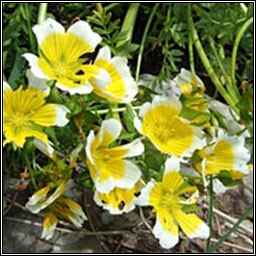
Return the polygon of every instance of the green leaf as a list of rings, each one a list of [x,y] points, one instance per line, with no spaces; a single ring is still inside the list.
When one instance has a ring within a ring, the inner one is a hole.
[[[225,171],[221,171],[217,176],[217,177],[221,182],[224,186],[231,187],[239,185],[242,185],[242,179],[235,180],[233,179],[231,174],[229,173],[231,172]]]
[[[195,204],[191,204],[193,205],[185,205],[182,207],[182,211],[186,213],[189,213],[202,210],[201,207],[200,207]]]
[[[25,59],[21,56],[21,51],[18,47],[17,50],[14,64],[9,77],[8,82],[14,90],[15,89],[19,86],[15,83],[15,81],[21,77],[22,71],[23,68],[25,63]]]
[[[135,116],[131,107],[128,103],[126,106],[126,108],[123,115],[125,123],[126,126],[128,131],[134,133],[136,132],[136,130],[133,123],[133,120]]]

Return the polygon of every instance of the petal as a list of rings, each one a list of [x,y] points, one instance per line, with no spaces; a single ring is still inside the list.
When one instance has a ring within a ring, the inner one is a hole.
[[[17,129],[13,125],[5,124],[4,128],[4,132],[6,139],[4,144],[12,142],[16,144],[17,146],[22,147],[23,147],[27,137],[34,137],[38,139],[44,141],[42,142],[47,143],[48,139],[46,134],[40,131],[32,129],[33,128],[28,127],[24,127]]]
[[[83,21],[78,21],[71,25],[67,31],[67,33],[71,33],[83,38],[84,41],[91,46],[91,50],[89,51],[93,51],[96,46],[100,43],[102,39],[101,38],[97,33],[93,32],[90,26],[87,22]]]
[[[191,214],[187,214],[185,213],[181,210],[174,210],[173,213],[176,220],[178,222],[182,229],[185,234],[190,238],[196,238],[207,239],[209,236],[210,235],[209,228],[201,219],[197,217],[197,215],[193,213]]]
[[[87,94],[88,94],[92,92],[93,88],[89,82],[87,81],[84,82],[84,84],[77,84],[73,81],[69,79],[63,78],[57,80],[56,87],[64,91],[66,91],[70,93],[71,95],[78,94],[82,94],[80,95]]]
[[[171,172],[165,173],[162,184],[163,188],[168,191],[168,190],[172,189],[174,192],[178,191],[179,187],[184,183],[184,181],[181,175],[176,171],[177,172]]]
[[[120,152],[119,155],[121,156],[120,158],[128,157],[132,157],[141,155],[144,151],[144,146],[140,139],[137,139],[132,142],[128,144],[116,147],[110,149],[111,158],[113,159],[115,157],[113,157],[117,153]],[[113,156],[111,153],[115,153]]]
[[[55,125],[61,127],[65,126],[69,121],[66,117],[66,114],[69,113],[70,113],[70,111],[66,106],[58,104],[54,104],[54,105],[56,109],[56,114],[57,114],[56,116]]]
[[[142,134],[142,123],[140,119],[136,116],[135,117],[133,121],[134,126],[138,132]]]
[[[56,21],[50,18],[47,18],[43,23],[39,25],[40,24],[34,25],[32,29],[35,34],[39,45],[40,45],[43,40],[48,36],[51,34],[58,33],[64,33],[65,31],[64,27],[59,23]]]
[[[100,52],[94,64],[105,71],[99,71],[104,77],[98,75],[90,80],[94,88],[94,92],[100,96],[114,102],[120,102],[127,103],[132,101],[138,92],[138,88],[134,80],[131,75],[126,59],[122,57],[118,57],[110,58],[110,52],[108,48],[103,48]],[[108,74],[107,76],[106,71]]]
[[[95,138],[94,131],[90,131],[90,132],[87,138],[87,143],[85,148],[86,154],[86,155],[88,158],[91,164],[94,165],[94,161],[91,150],[92,143],[94,142]]]
[[[152,107],[153,109],[159,106],[165,106],[165,105],[169,106],[169,111],[172,111],[173,113],[173,115],[178,115],[180,113],[182,106],[181,102],[176,98],[170,98],[162,96],[155,96],[152,103]]]
[[[179,240],[178,233],[178,227],[176,223],[174,221],[170,214],[168,216],[168,221],[167,223],[163,225],[161,222],[161,220],[162,218],[157,215],[156,223],[152,231],[155,237],[159,239],[160,244],[162,248],[168,249],[172,248],[177,244]]]
[[[109,47],[107,46],[105,46],[100,49],[96,58],[96,60],[99,59],[105,59],[110,60],[111,58],[111,52]]]
[[[168,158],[165,163],[165,170],[164,175],[171,172],[179,172],[180,168],[180,158],[174,157],[170,157],[172,158]]]
[[[139,111],[139,116],[142,118],[144,118],[145,114],[150,110],[151,110],[152,106],[152,104],[148,102],[147,102],[145,103],[144,103],[141,107]]]
[[[31,68],[31,70],[34,75],[35,76],[41,79],[51,79],[44,71],[40,66],[39,63],[39,58],[33,54],[27,53],[26,53],[22,55],[29,63],[29,65]]]
[[[177,75],[174,80],[181,88],[182,92],[185,96],[193,96],[200,95],[204,92],[205,88],[205,87],[201,79],[193,73],[182,68],[180,74]],[[200,91],[194,94],[193,91],[194,89],[198,89],[196,88],[200,89]]]
[[[44,214],[43,231],[41,237],[42,238],[47,240],[53,237],[55,228],[56,228],[58,220],[56,216],[53,214],[49,212],[48,212]]]
[[[5,91],[7,89],[11,89],[10,85],[5,81],[3,81],[3,91]]]
[[[32,121],[37,124],[41,126],[49,127],[50,126],[55,125],[55,124],[57,117],[57,109],[55,105],[56,104],[45,104],[39,108],[35,110],[34,109],[34,114],[31,116],[30,121]]]
[[[50,92],[50,88],[47,84],[48,79],[42,79],[35,76],[33,72],[32,72],[31,69],[27,70],[26,75],[28,79],[28,85],[31,87],[33,87],[43,92],[44,92],[45,96],[48,96]]]
[[[131,189],[123,189],[117,188],[113,189],[110,193],[101,193],[96,190],[94,196],[94,200],[97,204],[110,212],[110,214],[118,214],[127,213],[131,211],[135,208],[135,194],[140,191],[141,185],[140,181],[135,184],[135,186]]]
[[[155,181],[153,179],[149,182],[148,182],[146,186],[141,190],[141,194],[139,196],[135,201],[137,205],[145,206],[149,205],[150,195],[150,194],[152,190],[155,185]]]
[[[106,164],[104,168],[100,168],[99,172],[99,176],[96,179],[96,188],[99,192],[104,193],[108,193],[116,187],[124,189],[129,189],[133,188],[136,182],[140,179],[141,175],[141,173],[138,167],[129,161],[125,160],[115,160],[117,161],[112,161],[108,164]]]
[[[82,209],[81,206],[74,201],[69,199],[62,199],[61,202],[63,202],[68,206],[71,211],[82,219],[85,220],[87,220],[87,218]]]
[[[193,137],[192,142],[190,146],[179,156],[182,157],[191,157],[193,154],[195,150],[200,150],[204,147],[205,147],[207,143],[203,133],[200,127],[197,127],[190,125],[191,129],[192,127]],[[186,122],[189,126],[189,122],[187,120],[183,119],[182,119],[185,124]]]
[[[104,147],[115,141],[119,136],[121,132],[122,128],[122,126],[120,122],[118,120],[114,119],[109,119],[104,121],[103,121],[99,132],[100,136],[100,142],[102,147]]]
[[[66,186],[66,182],[67,181],[63,180],[55,191],[45,202],[43,202],[37,212],[34,213],[37,213],[43,209],[44,209],[49,205],[51,204],[65,192]]]
[[[205,151],[206,153],[206,171],[205,169],[206,174],[215,174],[222,170],[238,170],[242,168],[246,165],[250,158],[250,154],[248,150],[244,147],[245,137],[231,137],[225,134],[221,134],[218,138],[216,143],[211,147],[210,146],[208,151],[207,147]]]
[[[26,203],[25,207],[31,211],[33,213],[35,213],[40,206],[40,204],[46,197],[49,191],[50,187],[51,186],[47,186],[43,188],[34,193],[29,199],[30,200]]]
[[[56,157],[56,153],[53,147],[51,146],[52,144],[49,140],[47,144],[46,145],[43,141],[36,139],[33,140],[33,144],[34,144],[36,148],[46,155],[54,160]]]

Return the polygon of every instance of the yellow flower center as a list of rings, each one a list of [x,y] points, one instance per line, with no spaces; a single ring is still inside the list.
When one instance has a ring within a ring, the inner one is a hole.
[[[164,142],[165,141],[169,138],[172,137],[175,131],[175,129],[164,125],[165,124],[158,124],[154,132],[156,137],[158,137],[160,141]]]
[[[29,119],[29,115],[27,115],[21,112],[14,112],[10,120],[10,121],[14,126],[18,128],[18,127],[22,127],[28,123]]]
[[[162,195],[160,203],[160,205],[158,206],[166,208],[170,210],[171,210],[172,206],[174,205],[175,201],[174,191],[171,189],[167,191],[165,190],[162,191]]]

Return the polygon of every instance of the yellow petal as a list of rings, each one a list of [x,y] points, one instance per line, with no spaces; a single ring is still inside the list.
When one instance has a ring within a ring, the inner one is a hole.
[[[55,228],[56,228],[58,220],[55,215],[49,212],[48,212],[44,214],[43,231],[41,238],[48,240],[49,239],[53,237]]]
[[[177,209],[173,211],[174,216],[176,220],[179,224],[184,233],[190,238],[194,238],[196,237],[206,239],[209,237],[209,227],[199,218],[198,218],[196,214],[187,214],[182,211]]]

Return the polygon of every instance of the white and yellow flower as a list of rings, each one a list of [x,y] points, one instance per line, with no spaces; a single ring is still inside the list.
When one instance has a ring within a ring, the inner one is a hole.
[[[41,237],[42,238],[48,240],[53,237],[56,226],[57,226],[58,220],[55,214],[54,214],[50,212],[46,212],[44,215],[43,230]]]
[[[52,146],[52,142],[48,140],[49,141],[45,144],[43,141],[36,139],[34,139],[33,142],[34,146],[44,154],[50,158],[54,160],[56,160],[57,157],[56,152]]]
[[[156,96],[153,100],[152,104],[148,102],[142,105],[140,110],[139,115],[142,119],[142,123],[138,117],[135,117],[134,124],[138,131],[145,136],[149,138],[154,145],[162,152],[170,154],[174,156],[190,156],[197,149],[202,148],[205,144],[205,139],[203,138],[203,134],[200,128],[190,125],[189,121],[184,119],[179,116],[182,106],[179,100],[175,98],[169,98]]]
[[[72,222],[76,227],[80,228],[85,220],[87,220],[87,218],[79,204],[72,200],[61,197],[56,200],[56,202],[50,206],[50,210],[61,216],[66,219]]]
[[[146,206],[148,205],[153,206],[156,213],[156,223],[153,229],[153,234],[160,240],[160,245],[164,248],[172,248],[178,243],[179,239],[179,225],[184,232],[190,239],[198,237],[206,240],[209,236],[209,228],[195,213],[185,213],[183,209],[186,206],[197,203],[195,197],[191,197],[186,199],[183,195],[186,193],[196,193],[198,189],[194,186],[185,186],[183,178],[179,173],[180,166],[178,158],[172,157],[166,161],[164,176],[162,182],[156,182],[152,180],[141,190],[141,194],[137,200],[138,205]]]
[[[96,190],[94,194],[94,200],[97,204],[110,212],[110,214],[118,214],[127,213],[133,210],[135,207],[136,196],[138,195],[142,187],[142,185],[140,181],[138,181],[132,189],[126,189],[114,188],[111,192],[107,193],[101,193]]]
[[[94,93],[110,101],[115,102],[127,103],[132,101],[138,92],[138,87],[135,82],[131,74],[125,58],[118,56],[111,58],[111,54],[110,50],[108,46],[103,46],[105,47],[101,48],[96,59],[94,63],[99,69],[99,71],[96,76],[89,79],[94,89]]]
[[[4,82],[3,95],[3,127],[5,138],[6,138],[4,144],[12,142],[22,148],[27,137],[34,137],[46,144],[48,143],[47,135],[43,131],[43,127],[55,126],[65,126],[69,121],[66,117],[66,115],[69,111],[64,105],[45,103],[45,98],[48,96],[49,90],[39,82],[38,84],[30,84],[26,90],[21,87],[14,91],[11,88],[6,82]]]
[[[110,147],[108,146],[119,137],[122,127],[120,122],[115,119],[104,120],[97,135],[95,137],[94,131],[91,131],[87,139],[86,151],[88,168],[89,167],[91,176],[94,181],[97,190],[102,193],[108,193],[116,187],[124,189],[132,189],[141,176],[141,173],[137,166],[130,161],[124,159],[124,158],[138,156],[144,151],[144,147],[140,139],[138,139],[128,144],[115,147]]]
[[[84,21],[78,21],[69,27],[69,28],[66,32],[62,25],[52,19],[48,18],[40,25],[34,25],[33,30],[37,39],[41,53],[41,57],[28,53],[23,55],[28,61],[34,75],[40,78],[51,80],[56,80],[56,86],[62,90],[67,91],[71,94],[86,94],[92,92],[92,87],[88,80],[98,72],[98,68],[90,64],[83,64],[84,60],[82,58],[84,54],[92,52],[100,42],[101,38],[97,33],[93,32],[88,23]]]
[[[246,175],[250,172],[247,164],[250,159],[250,155],[249,151],[245,148],[245,138],[241,136],[228,136],[226,132],[219,128],[218,136],[212,144],[207,146],[199,151],[198,153],[202,160],[195,165],[196,169],[201,172],[204,171],[205,175],[209,175],[218,174],[221,170],[232,171],[232,170]]]
[[[205,88],[204,84],[202,81],[197,75],[183,68],[182,68],[180,73],[175,77],[174,81],[180,86],[182,93],[185,97],[193,97],[202,96],[203,92],[204,94]]]
[[[64,194],[66,187],[66,183],[68,183],[64,180],[62,180],[56,190],[48,197],[47,198],[49,191],[50,193],[51,185],[52,184],[49,184],[45,187],[39,190],[30,197],[28,202],[26,204],[26,208],[30,210],[33,213],[38,213],[50,205],[55,201],[61,196]]]
[[[59,185],[53,193],[49,197],[48,195],[51,189],[52,184],[49,184],[32,195],[26,205],[26,207],[33,213],[38,213],[43,210],[45,210],[44,217],[43,227],[42,238],[49,239],[53,236],[58,220],[57,216],[64,218],[72,222],[76,227],[81,228],[84,220],[88,220],[82,209],[77,203],[71,200],[64,197],[63,195],[66,189],[67,182],[64,180],[62,180]]]

